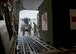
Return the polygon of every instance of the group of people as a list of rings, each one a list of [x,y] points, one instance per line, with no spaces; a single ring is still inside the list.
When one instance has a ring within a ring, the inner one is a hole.
[[[21,30],[23,34],[24,37],[25,31],[27,31],[30,36],[31,34],[31,30],[33,30],[34,34],[35,37],[36,35],[37,26],[35,22],[33,22],[34,26],[34,28],[32,28],[31,24],[28,24],[28,30],[25,29],[25,25],[21,25]]]

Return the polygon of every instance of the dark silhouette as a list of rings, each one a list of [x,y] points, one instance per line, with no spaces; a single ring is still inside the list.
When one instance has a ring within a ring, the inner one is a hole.
[[[31,34],[31,28],[32,28],[30,24],[29,25],[29,31],[28,32],[30,36]]]
[[[23,34],[24,37],[25,31],[25,25],[21,25],[21,30]]]
[[[36,34],[36,26],[35,22],[33,22],[34,26],[34,37]]]

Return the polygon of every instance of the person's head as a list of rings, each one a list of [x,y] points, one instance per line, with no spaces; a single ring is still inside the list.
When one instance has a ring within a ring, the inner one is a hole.
[[[32,23],[35,24],[35,22]]]

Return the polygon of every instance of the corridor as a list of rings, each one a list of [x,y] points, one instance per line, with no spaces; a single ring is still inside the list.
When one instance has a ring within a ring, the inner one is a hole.
[[[76,54],[76,1],[72,0],[0,0],[0,54]]]
[[[38,24],[36,23],[36,20],[31,19],[30,21],[26,20],[26,18],[23,18],[23,20],[20,18],[20,20],[19,20],[18,39],[17,39],[17,45],[16,45],[16,54],[46,54],[51,52],[52,53],[53,52],[53,53],[61,52],[60,50],[57,49],[56,48],[44,42],[44,41],[41,41],[39,38],[38,35],[36,35],[34,36],[33,32],[34,33],[32,28],[31,28],[31,34],[29,35],[29,32],[27,31],[24,32],[24,36],[23,36],[23,31],[21,30],[21,27],[22,27],[22,23],[24,26],[26,23],[23,21],[30,22],[31,21],[31,22],[34,22],[35,21],[35,23]],[[30,18],[33,16],[35,18],[33,15],[34,12],[32,13],[32,16]],[[31,13],[29,13],[29,16]],[[31,25],[33,27],[33,25]],[[26,14],[26,12],[25,13]],[[25,26],[25,27],[27,27]],[[24,11],[23,11],[24,12]],[[27,14],[28,15],[28,14]],[[23,15],[22,15],[23,16]],[[27,16],[28,17],[28,16]],[[37,17],[36,17],[37,18]],[[29,18],[28,18],[29,19]],[[24,30],[24,29],[23,30]]]

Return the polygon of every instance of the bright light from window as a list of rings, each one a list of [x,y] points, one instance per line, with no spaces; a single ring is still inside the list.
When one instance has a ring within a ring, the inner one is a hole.
[[[20,19],[27,17],[31,19],[34,19],[32,18],[37,19],[37,14],[40,12],[36,10],[23,10],[21,11],[20,12],[19,18],[22,18]]]

